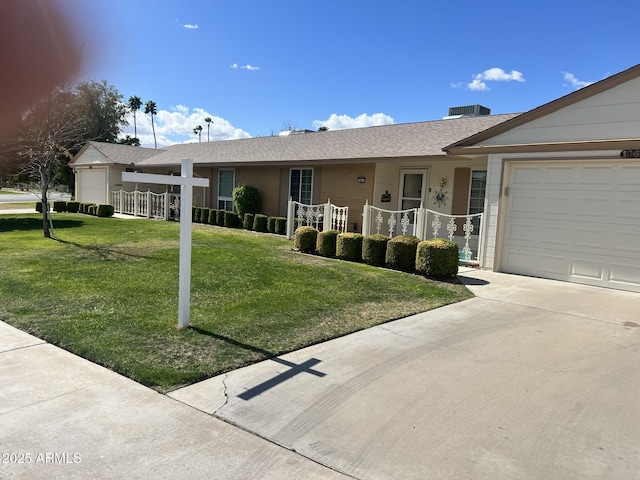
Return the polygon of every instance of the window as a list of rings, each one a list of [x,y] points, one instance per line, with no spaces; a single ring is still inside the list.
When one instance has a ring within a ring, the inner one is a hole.
[[[291,169],[290,174],[290,197],[295,201],[308,205],[312,204],[312,193],[313,173],[313,169]]]
[[[218,209],[221,210],[234,211],[233,192],[235,181],[235,172],[231,169],[219,169],[218,194]]]
[[[486,188],[486,184],[487,170],[473,170],[471,176],[471,183],[469,201],[469,214],[476,214],[484,212],[484,207]],[[478,234],[480,225],[479,218],[475,217],[472,221],[474,228],[473,234]]]

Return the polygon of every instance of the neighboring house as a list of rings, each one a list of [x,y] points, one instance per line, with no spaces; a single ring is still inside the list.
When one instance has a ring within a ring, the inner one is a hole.
[[[209,178],[211,187],[193,194],[198,205],[232,209],[232,187],[243,183],[257,187],[262,199],[262,214],[285,216],[288,197],[306,203],[330,202],[349,206],[349,230],[361,231],[364,202],[390,211],[423,206],[443,214],[464,214],[484,212],[479,261],[481,268],[640,292],[640,64],[523,114],[484,115],[435,121],[271,137],[177,145],[158,150],[90,142],[71,163],[76,172],[76,199],[108,204],[111,190],[134,190],[135,185],[123,185],[119,175],[127,168],[153,173],[179,173],[181,158],[193,158],[195,175]],[[155,186],[138,185],[141,191]]]
[[[483,268],[631,291],[640,292],[640,64],[447,147],[446,151],[451,155],[486,159],[488,180],[486,186],[485,227],[482,232],[484,248],[480,263]]]
[[[486,171],[486,159],[477,160],[448,156],[442,149],[447,145],[512,118],[516,114],[505,114],[457,118],[436,121],[321,132],[292,133],[286,136],[280,136],[174,145],[158,150],[138,147],[90,142],[77,154],[71,165],[76,173],[76,199],[83,202],[110,203],[110,192],[122,189],[129,191],[135,189],[160,193],[169,188],[160,186],[123,184],[120,174],[127,169],[150,173],[179,174],[181,158],[191,158],[194,162],[194,175],[209,178],[211,187],[194,191],[194,205],[233,210],[232,189],[242,183],[259,189],[263,214],[286,217],[288,198],[308,204],[324,203],[329,199],[337,205],[350,207],[347,229],[360,232],[362,225],[362,211],[365,203],[390,210],[419,207],[421,203],[427,208],[443,213],[474,213],[482,211],[484,200],[484,182]]]

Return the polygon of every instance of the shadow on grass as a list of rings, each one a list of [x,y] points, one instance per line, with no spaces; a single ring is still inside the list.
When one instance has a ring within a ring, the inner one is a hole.
[[[26,218],[3,218],[6,216],[0,217],[0,232],[19,231],[42,230],[43,226],[42,219],[30,217]],[[53,223],[54,230],[59,229],[77,228],[83,226],[84,222],[80,220],[62,219],[55,219]]]
[[[299,364],[275,357],[275,354],[266,350],[251,345],[245,344],[231,338],[208,331],[192,325],[191,330],[231,344],[237,347],[264,355],[267,359],[283,365],[289,367],[289,369],[260,384],[256,385],[237,396],[243,400],[247,401],[273,388],[287,380],[299,374],[304,373],[310,374],[322,378],[327,374],[311,368],[322,362],[314,357],[300,364]]]
[[[52,236],[52,239],[60,243],[73,246],[92,253],[104,260],[119,260],[127,258],[132,259],[147,258],[146,255],[129,253],[106,247],[97,245],[83,245],[78,243],[65,240]]]

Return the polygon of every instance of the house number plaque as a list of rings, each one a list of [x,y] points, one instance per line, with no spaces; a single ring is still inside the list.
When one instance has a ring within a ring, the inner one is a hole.
[[[625,158],[640,158],[640,149],[625,149],[627,150],[622,150],[620,154],[620,157]]]

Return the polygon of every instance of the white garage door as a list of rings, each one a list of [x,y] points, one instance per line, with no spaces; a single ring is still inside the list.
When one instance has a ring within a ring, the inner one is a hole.
[[[620,161],[590,162],[514,162],[509,165],[503,240],[501,271],[522,274],[631,291],[640,292],[640,162]]]
[[[106,193],[107,183],[106,177],[107,173],[107,168],[99,168],[85,169],[78,169],[79,180],[78,183],[78,192],[76,193],[76,197],[80,202],[102,204],[107,203]]]

